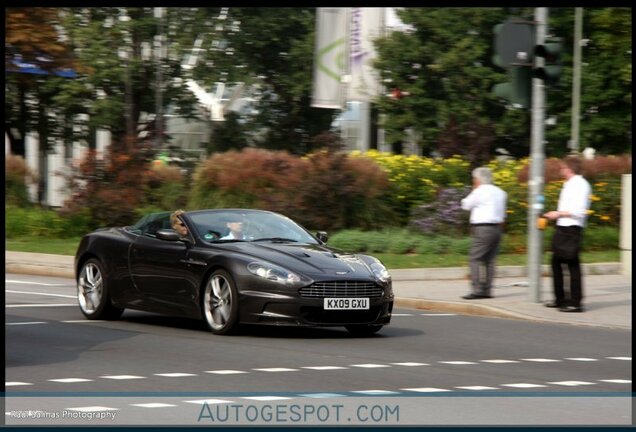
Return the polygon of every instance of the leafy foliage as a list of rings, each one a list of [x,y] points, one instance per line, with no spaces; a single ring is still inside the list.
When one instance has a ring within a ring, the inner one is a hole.
[[[279,212],[291,217],[307,227],[332,230],[356,226],[368,228],[391,222],[391,212],[384,200],[388,184],[385,173],[371,161],[349,157],[345,154],[323,150],[302,158],[283,152],[273,152],[261,149],[247,148],[239,152],[231,151],[212,155],[195,173],[188,207],[195,208],[252,207]]]
[[[36,179],[25,163],[24,158],[14,155],[7,155],[5,162],[5,204],[26,207],[30,206],[30,202],[27,189],[28,183],[33,183]]]
[[[173,166],[166,166],[158,160],[154,160],[155,152],[150,146],[134,145],[134,150],[127,152],[112,151],[107,159],[100,159],[95,152],[89,152],[77,171],[68,176],[70,187],[75,192],[60,211],[61,216],[73,218],[86,214],[90,216],[92,229],[98,226],[121,226],[131,224],[147,212],[172,210],[184,207],[187,201],[186,179],[181,169]]]

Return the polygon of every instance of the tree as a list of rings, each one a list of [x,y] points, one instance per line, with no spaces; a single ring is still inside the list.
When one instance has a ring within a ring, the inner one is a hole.
[[[493,65],[493,27],[511,16],[533,19],[533,8],[406,8],[398,13],[403,22],[414,27],[412,32],[395,32],[376,42],[379,56],[376,66],[386,86],[408,92],[409,96],[396,99],[386,96],[379,99],[378,104],[385,117],[386,138],[389,144],[404,140],[407,128],[413,128],[422,136],[421,147],[426,155],[437,149],[441,143],[448,148],[463,149],[463,154],[471,157],[474,150],[464,144],[473,142],[471,134],[484,132],[493,135],[479,145],[488,145],[490,153],[497,147],[505,148],[514,156],[527,156],[529,152],[530,124],[529,111],[507,106],[495,97],[491,90],[494,84],[506,81],[505,71]],[[605,152],[619,153],[631,150],[631,8],[594,8],[585,10],[584,34],[591,39],[590,46],[583,52],[581,147],[590,146]],[[564,67],[560,86],[547,88],[547,116],[558,116],[556,127],[546,129],[546,153],[557,156],[566,153],[570,130],[571,90],[571,49],[566,49],[563,58]],[[574,8],[549,8],[549,30],[552,35],[564,37],[566,47],[572,47]]]
[[[583,38],[587,40],[582,52],[580,126],[579,148],[592,147],[601,153],[610,154],[631,152],[632,104],[631,78],[632,72],[632,8],[584,8]],[[557,116],[557,125],[546,130],[547,154],[559,157],[568,151],[567,144],[571,136],[572,53],[574,21],[574,8],[550,8],[549,22],[552,34],[565,37],[565,49],[563,55],[564,66],[559,87],[547,89],[548,115]]]
[[[258,146],[273,149],[287,150],[297,154],[307,153],[312,150],[312,137],[328,130],[336,111],[310,107],[315,25],[315,8],[285,8],[282,14],[280,8],[229,8],[225,26],[221,34],[217,34],[216,47],[205,51],[207,57],[197,68],[196,77],[207,78],[207,84],[211,85],[215,81],[242,81],[248,85],[257,84],[259,88],[258,114],[244,125],[252,131],[266,131]],[[210,22],[217,16],[218,10],[208,10]]]
[[[49,147],[49,119],[41,114],[46,112],[53,97],[64,80],[55,76],[55,73],[66,68],[78,68],[70,46],[66,44],[57,28],[60,22],[59,11],[55,8],[6,8],[5,35],[5,113],[5,130],[10,138],[12,153],[25,156],[24,137],[28,132],[37,130],[41,135],[41,151],[45,152]],[[16,66],[17,62],[33,65],[32,70],[40,69],[43,73],[28,73]]]
[[[216,125],[214,130],[213,130],[211,142],[207,149],[207,153],[210,154],[214,152],[225,152],[231,150],[240,150],[248,146],[248,143],[245,135],[243,131],[243,126],[239,120],[239,115],[233,112],[231,112],[225,116],[225,121]]]
[[[491,64],[493,35],[492,28],[506,17],[506,10],[499,8],[407,8],[399,13],[401,19],[415,28],[412,32],[395,32],[377,42],[379,58],[376,64],[383,80],[410,95],[399,99],[384,97],[379,100],[380,109],[386,113],[386,126],[388,142],[402,141],[405,137],[407,128],[413,128],[422,135],[421,147],[426,155],[438,149],[441,134],[451,126],[459,142],[452,146],[462,150],[461,154],[469,154],[472,148],[457,144],[474,141],[472,136],[477,128],[496,129],[498,139],[491,144],[506,147],[522,147],[529,140],[524,134],[527,129],[528,119],[527,113],[517,110],[506,109],[489,90],[497,82],[505,80],[505,72],[495,69]]]

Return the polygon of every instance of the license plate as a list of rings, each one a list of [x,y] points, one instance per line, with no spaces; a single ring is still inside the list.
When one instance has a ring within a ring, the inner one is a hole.
[[[369,298],[324,298],[324,310],[369,310]]]

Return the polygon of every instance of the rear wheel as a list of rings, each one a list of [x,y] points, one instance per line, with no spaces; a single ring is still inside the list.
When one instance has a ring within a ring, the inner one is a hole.
[[[349,325],[344,327],[353,335],[358,336],[370,336],[378,332],[383,326],[381,325]]]
[[[119,318],[125,309],[113,306],[107,284],[104,275],[103,267],[99,260],[91,258],[82,265],[77,282],[77,293],[79,305],[82,312],[88,319],[106,319],[113,320]]]
[[[209,278],[204,289],[202,303],[202,314],[209,330],[216,334],[222,335],[228,334],[234,330],[238,322],[238,295],[235,282],[230,274],[224,270],[216,270]]]

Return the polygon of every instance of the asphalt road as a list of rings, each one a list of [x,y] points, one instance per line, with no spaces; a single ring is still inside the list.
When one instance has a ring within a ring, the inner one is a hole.
[[[5,413],[6,424],[82,424],[101,425],[124,424],[186,424],[371,425],[557,424],[578,425],[631,425],[631,331],[627,331],[408,310],[395,310],[391,324],[369,339],[352,337],[344,328],[310,329],[279,327],[243,327],[237,335],[217,336],[205,331],[203,322],[126,310],[120,321],[86,321],[76,305],[74,283],[71,279],[7,274],[5,291],[6,355],[5,379],[7,395]]]

